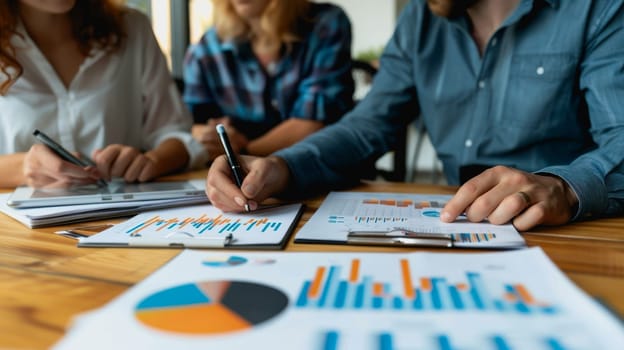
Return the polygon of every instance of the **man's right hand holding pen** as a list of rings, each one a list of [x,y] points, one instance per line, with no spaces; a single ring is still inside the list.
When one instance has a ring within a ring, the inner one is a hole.
[[[275,156],[264,157],[244,156],[239,156],[241,164],[247,173],[243,180],[240,189],[236,184],[226,156],[222,155],[216,158],[209,170],[207,178],[206,193],[212,204],[225,212],[240,212],[245,210],[246,203],[252,211],[257,209],[259,203],[272,196],[283,192],[287,188],[290,177],[290,172],[285,161]]]

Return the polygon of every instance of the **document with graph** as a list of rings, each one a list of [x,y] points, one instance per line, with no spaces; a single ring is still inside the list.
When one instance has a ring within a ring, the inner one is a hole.
[[[224,213],[211,205],[204,205],[145,212],[95,235],[79,239],[78,247],[157,247],[214,248],[267,248],[271,249],[282,248],[294,228],[303,208],[302,204],[289,204],[257,210],[249,213]]]
[[[624,341],[624,329],[617,319],[565,277],[539,248],[471,254],[449,253],[333,253],[237,252],[186,250],[162,268],[101,309],[76,319],[66,337],[56,345],[56,349],[214,349],[383,350],[502,350],[519,349],[542,350],[577,350],[620,349]]]
[[[525,241],[511,224],[495,225],[486,221],[477,223],[470,222],[462,215],[454,223],[443,223],[439,218],[442,209],[451,196],[447,195],[359,192],[331,192],[310,219],[296,234],[294,242],[301,243],[366,244],[375,245],[402,245],[477,248],[509,248],[525,246]]]

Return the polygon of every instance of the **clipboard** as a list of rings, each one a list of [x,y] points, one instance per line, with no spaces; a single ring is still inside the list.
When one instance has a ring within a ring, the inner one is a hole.
[[[452,195],[432,194],[394,193],[336,191],[329,193],[317,210],[297,233],[294,243],[323,244],[372,245],[402,247],[415,247],[419,246],[449,248],[490,249],[509,249],[526,247],[525,240],[511,224],[495,225],[487,221],[471,222],[464,216],[460,215],[453,223],[442,222],[439,217],[446,203],[451,199]]]
[[[252,249],[282,249],[296,226],[303,210],[303,204],[295,203],[268,207],[247,213],[224,213],[211,205],[205,205],[154,211],[142,213],[124,222],[87,237],[78,237],[78,247],[110,247],[197,248]],[[75,238],[75,230],[66,230],[64,235]]]

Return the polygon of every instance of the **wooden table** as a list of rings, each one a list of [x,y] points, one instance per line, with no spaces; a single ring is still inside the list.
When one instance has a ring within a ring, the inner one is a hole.
[[[66,226],[32,230],[0,213],[0,233],[2,240],[0,247],[0,348],[23,349],[48,348],[62,337],[73,316],[100,307],[144,278],[179,253],[177,249],[145,249],[77,248],[75,241],[52,233]],[[589,294],[600,299],[618,313],[624,316],[624,219],[619,218],[576,223],[560,227],[540,227],[524,234],[529,246],[540,246],[566,275]],[[353,190],[376,192],[453,193],[456,188],[426,185],[369,182]],[[294,244],[292,236],[286,251],[406,251],[406,248]],[[298,225],[297,230],[307,221],[323,200],[324,195],[305,201],[306,209]],[[190,174],[184,177],[204,177],[204,172]],[[421,249],[430,251],[449,252],[445,249]],[[456,250],[461,253],[472,253],[467,250]],[[107,220],[101,222],[115,222],[120,220]]]

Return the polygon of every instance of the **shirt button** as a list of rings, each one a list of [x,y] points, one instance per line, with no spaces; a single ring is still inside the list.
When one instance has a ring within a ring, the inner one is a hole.
[[[482,80],[478,82],[478,87],[481,89],[485,88],[486,84],[484,80]]]
[[[472,145],[472,141],[471,139],[467,139],[465,142],[465,146],[466,148],[470,148]]]
[[[498,42],[497,38],[493,38],[491,41],[491,45],[492,47],[496,46]]]
[[[277,99],[273,99],[271,102],[271,105],[275,108],[277,109],[279,105],[278,102],[278,100]]]
[[[540,66],[538,67],[537,67],[536,71],[537,75],[543,75],[545,71],[544,68],[545,67]]]

